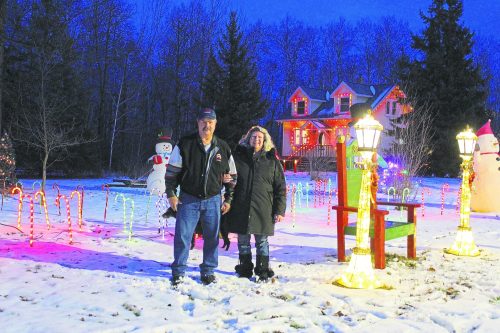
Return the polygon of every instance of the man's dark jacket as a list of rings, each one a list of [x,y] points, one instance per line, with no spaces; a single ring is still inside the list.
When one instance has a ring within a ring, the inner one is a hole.
[[[237,183],[235,189],[234,197],[231,209],[224,217],[228,225],[229,232],[244,234],[256,234],[269,236],[274,234],[274,215],[285,215],[286,203],[286,186],[283,169],[279,160],[277,159],[275,149],[253,155],[253,148],[240,145],[237,147],[233,156],[236,164],[237,175]]]
[[[179,149],[182,159],[182,169],[169,164],[167,167],[166,178],[166,189],[167,197],[175,196],[177,186],[180,185],[180,189],[184,192],[202,199],[206,199],[221,193],[223,185],[223,175],[230,172],[229,163],[231,155],[231,150],[226,142],[214,136],[213,137],[210,149],[207,153],[197,132],[181,138],[177,145]],[[225,186],[225,202],[231,204],[233,190],[229,186]]]

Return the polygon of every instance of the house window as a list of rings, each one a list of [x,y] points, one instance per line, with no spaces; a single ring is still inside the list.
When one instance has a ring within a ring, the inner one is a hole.
[[[389,100],[386,104],[386,114],[389,115],[390,113],[390,104]]]
[[[395,115],[396,113],[397,106],[397,102],[395,100],[392,104],[392,115]]]
[[[304,145],[309,143],[309,138],[308,134],[306,130],[296,129],[295,128],[294,143],[296,145]]]
[[[349,112],[350,102],[350,97],[342,97],[340,100],[340,113]]]
[[[297,114],[300,115],[304,115],[305,113],[305,101],[300,101],[298,102],[297,103]]]

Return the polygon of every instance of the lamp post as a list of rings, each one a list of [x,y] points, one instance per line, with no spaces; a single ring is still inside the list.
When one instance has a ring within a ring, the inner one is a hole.
[[[473,236],[470,225],[470,206],[471,198],[470,177],[472,165],[472,158],[477,138],[470,128],[468,128],[464,131],[459,133],[456,137],[459,146],[460,156],[463,160],[461,165],[462,173],[462,189],[460,198],[461,202],[460,207],[460,222],[455,240],[452,246],[444,251],[448,253],[461,256],[477,256],[480,254],[474,242]]]
[[[370,204],[371,192],[370,192],[372,168],[372,156],[376,151],[380,138],[381,131],[383,130],[383,126],[369,114],[354,125],[355,130],[358,143],[358,150],[361,154],[362,160],[362,175],[356,227],[356,247],[354,248],[348,268],[336,282],[341,285],[348,288],[369,289],[379,288],[382,285],[375,276],[372,264],[369,233],[371,216],[370,211]]]

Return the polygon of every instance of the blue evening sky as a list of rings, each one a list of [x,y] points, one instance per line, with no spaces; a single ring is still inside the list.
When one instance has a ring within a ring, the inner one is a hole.
[[[266,23],[278,22],[288,14],[297,19],[311,25],[321,25],[338,18],[342,16],[352,23],[366,17],[371,17],[375,20],[382,16],[390,15],[402,20],[407,21],[414,32],[420,31],[423,27],[422,21],[419,15],[420,10],[426,11],[432,1],[427,0],[308,0],[230,0],[230,8],[239,12],[242,20],[252,23],[260,19]],[[500,31],[500,0],[464,0],[463,23],[473,31],[477,31],[482,35],[490,35],[498,38]],[[183,2],[183,0],[174,0],[174,2]]]

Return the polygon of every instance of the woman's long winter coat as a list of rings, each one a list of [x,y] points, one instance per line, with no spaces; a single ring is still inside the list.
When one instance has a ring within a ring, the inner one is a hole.
[[[274,234],[274,215],[284,215],[286,207],[286,187],[283,169],[280,162],[277,158],[274,148],[267,152],[253,154],[253,148],[239,145],[236,150],[233,156],[236,164],[237,174],[237,184],[235,188],[234,197],[230,210],[226,216],[229,232],[244,234],[252,234],[265,235],[269,236]]]

